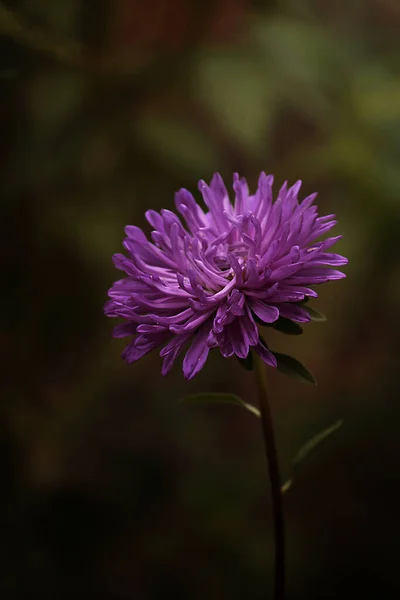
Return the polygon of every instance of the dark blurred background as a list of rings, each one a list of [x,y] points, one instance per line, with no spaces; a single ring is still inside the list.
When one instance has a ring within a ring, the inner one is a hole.
[[[136,224],[148,231],[143,211],[173,207],[173,193],[182,186],[195,191],[198,178],[209,180],[218,169],[229,182],[237,170],[254,186],[261,169],[275,174],[278,190],[283,181],[304,180],[303,195],[318,191],[320,212],[338,214],[337,232],[345,235],[336,250],[350,257],[346,280],[322,287],[314,306],[328,315],[327,323],[307,325],[303,337],[269,336],[272,347],[297,355],[319,379],[317,388],[304,386],[268,369],[282,468],[286,476],[297,447],[318,431],[343,417],[344,427],[310,460],[285,498],[288,544],[288,599],[399,598],[398,566],[400,555],[399,317],[400,145],[400,4],[398,0],[191,0],[17,0],[0,3],[1,202],[4,249],[2,363],[4,369],[0,421],[0,593],[3,600],[24,598],[63,599],[91,597],[102,599],[262,599],[270,597],[272,582],[272,536],[269,491],[259,421],[252,415],[230,406],[187,406],[179,401],[186,394],[201,391],[232,391],[255,403],[252,376],[215,352],[196,379],[185,383],[179,365],[163,380],[157,352],[128,367],[119,357],[125,340],[111,340],[112,323],[102,315],[107,290],[120,275],[111,264],[112,253],[120,251],[124,224]]]

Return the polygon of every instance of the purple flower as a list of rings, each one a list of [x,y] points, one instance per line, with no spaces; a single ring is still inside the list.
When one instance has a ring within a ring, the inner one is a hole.
[[[246,358],[251,347],[269,365],[276,366],[276,359],[260,338],[256,319],[270,325],[281,316],[296,322],[307,322],[311,318],[300,302],[318,295],[310,286],[345,277],[344,273],[333,268],[348,263],[346,257],[326,251],[342,236],[330,237],[322,241],[315,241],[337,224],[334,215],[318,217],[317,206],[312,206],[316,193],[298,202],[301,180],[288,189],[286,181],[274,202],[272,192],[273,176],[261,173],[255,195],[250,195],[246,180],[235,173],[233,187],[236,199],[232,205],[220,174],[214,175],[209,186],[202,180],[198,186],[209,211],[204,211],[185,188],[176,193],[175,204],[185,224],[171,210],[147,211],[146,217],[153,229],[150,242],[139,227],[129,226],[125,228],[126,238],[123,243],[127,255],[117,254],[113,256],[114,265],[128,275],[112,285],[108,293],[110,299],[105,306],[106,316],[125,318],[125,323],[116,326],[113,332],[114,337],[134,336],[123,352],[123,358],[130,364],[161,345],[162,373],[167,375],[181,350],[188,346],[183,361],[183,373],[188,380],[202,369],[211,348],[218,347],[225,358],[234,355],[242,359]]]

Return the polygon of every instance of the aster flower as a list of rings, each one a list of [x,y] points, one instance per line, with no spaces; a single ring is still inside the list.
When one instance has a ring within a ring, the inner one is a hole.
[[[118,253],[112,258],[116,267],[125,272],[126,277],[114,283],[108,293],[110,298],[105,307],[106,316],[123,318],[125,322],[116,326],[112,335],[133,338],[123,352],[123,358],[130,364],[161,345],[160,354],[163,358],[162,375],[168,374],[178,355],[186,348],[183,364],[184,376],[189,379],[199,372],[206,362],[210,349],[217,347],[225,358],[234,355],[244,360],[252,349],[271,367],[277,366],[276,358],[259,336],[258,323],[272,324],[282,317],[300,323],[310,321],[310,315],[303,305],[304,300],[317,295],[312,286],[345,277],[344,273],[334,268],[348,263],[347,258],[327,251],[341,236],[329,237],[323,241],[316,241],[336,224],[335,215],[319,216],[313,203],[317,194],[313,194],[299,202],[300,180],[290,188],[285,181],[274,202],[272,190],[273,176],[261,173],[255,194],[250,194],[246,181],[235,173],[233,185],[234,199],[232,203],[220,174],[215,174],[209,185],[200,180],[199,188],[208,211],[203,210],[188,190],[182,188],[175,196],[176,207],[183,220],[170,210],[148,211],[145,216],[153,229],[150,242],[137,226],[125,227],[126,238],[123,243],[127,256]]]

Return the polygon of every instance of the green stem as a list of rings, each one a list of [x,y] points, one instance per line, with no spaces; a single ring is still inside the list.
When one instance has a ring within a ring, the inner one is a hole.
[[[268,467],[268,471],[271,488],[272,509],[273,513],[275,559],[274,600],[284,600],[285,594],[285,540],[283,506],[281,487],[281,482],[275,437],[273,420],[267,394],[267,382],[265,364],[259,356],[255,354],[254,359],[255,374],[259,399],[263,435]]]

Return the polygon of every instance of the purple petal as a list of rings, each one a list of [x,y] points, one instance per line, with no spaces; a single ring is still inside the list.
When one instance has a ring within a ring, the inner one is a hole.
[[[304,263],[300,262],[295,264],[289,264],[278,268],[272,271],[270,279],[275,282],[286,278],[296,273],[303,267]]]
[[[309,314],[306,310],[299,306],[293,303],[282,303],[278,305],[280,315],[291,320],[299,322],[308,322],[311,320]]]
[[[246,179],[244,178],[239,178],[239,174],[235,173],[234,178],[233,188],[236,194],[235,205],[235,214],[240,215],[244,214],[247,210],[247,204],[249,195],[249,191]]]
[[[254,348],[254,349],[263,361],[270,366],[275,367],[277,367],[277,362],[275,357],[260,341]]]
[[[210,185],[210,187],[213,192],[216,199],[221,205],[226,212],[232,212],[233,207],[230,201],[228,193],[222,178],[219,173],[215,173],[212,178]]]
[[[288,283],[289,281],[292,285],[303,284],[314,285],[327,282],[332,280],[336,280],[341,279],[346,277],[346,275],[340,271],[331,269],[316,267],[317,268],[303,269],[298,273],[294,276],[289,278]]]
[[[112,258],[114,266],[118,269],[124,271],[128,275],[133,276],[137,275],[137,270],[130,259],[123,255],[119,253],[114,254]]]
[[[233,352],[240,358],[244,359],[248,356],[249,348],[248,338],[247,335],[244,335],[240,326],[240,319],[237,319],[227,328],[226,333],[228,336],[232,346]]]
[[[209,318],[213,311],[208,311],[200,315],[195,315],[188,319],[184,324],[180,325],[171,324],[169,327],[170,331],[174,333],[179,335],[185,333],[193,332]]]
[[[162,375],[164,376],[168,374],[172,367],[178,355],[191,336],[191,333],[186,335],[178,336],[172,339],[160,352],[160,356],[164,358],[162,366]]]
[[[139,227],[135,226],[127,225],[124,230],[127,236],[128,237],[140,243],[147,243],[147,239],[144,233]]]
[[[162,218],[160,214],[153,210],[148,210],[145,214],[146,219],[153,228],[157,231],[164,233],[163,219]]]
[[[153,348],[145,346],[139,349],[135,345],[135,341],[132,341],[124,350],[122,354],[122,358],[124,359],[126,363],[131,364],[141,358],[149,352]]]
[[[150,337],[140,335],[131,342],[124,350],[122,354],[123,359],[129,364],[134,362],[141,358],[146,354],[160,345],[164,342],[167,336],[166,334],[160,334]]]
[[[203,197],[205,203],[209,209],[211,215],[217,232],[222,233],[226,230],[227,226],[226,219],[224,215],[224,206],[219,195],[214,193],[213,189],[208,186],[203,180],[201,180],[198,187]]]
[[[342,255],[331,253],[318,253],[315,257],[308,262],[308,266],[312,265],[315,266],[329,265],[332,266],[342,266],[348,263],[348,259]]]
[[[265,323],[271,323],[277,320],[279,316],[279,311],[277,307],[266,304],[254,298],[250,298],[252,299],[248,299],[248,304],[255,314]]]
[[[258,329],[250,309],[247,305],[244,315],[240,318],[240,325],[242,329],[242,333],[247,337],[249,345],[252,346],[256,345],[258,343],[259,337]]]
[[[202,369],[207,359],[210,348],[207,343],[207,339],[211,329],[211,322],[208,321],[202,325],[195,336],[192,343],[183,360],[183,372],[186,379],[191,379]]]
[[[217,342],[220,349],[220,351],[223,357],[226,358],[230,357],[234,355],[234,351],[231,339],[226,330],[225,330],[221,333],[216,335]]]
[[[127,322],[129,323],[118,324],[120,325],[115,326],[112,332],[112,336],[115,338],[122,338],[127,337],[133,335],[135,335],[137,326],[135,323]]]

